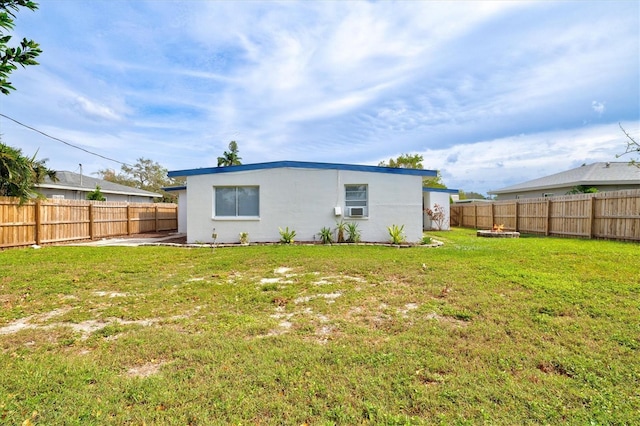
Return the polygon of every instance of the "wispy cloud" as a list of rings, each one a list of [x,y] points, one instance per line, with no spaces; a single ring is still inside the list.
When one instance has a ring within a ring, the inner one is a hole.
[[[605,106],[604,103],[599,102],[595,101],[592,101],[592,107],[593,111],[597,113],[600,117],[604,112],[605,110]]]
[[[568,169],[587,163],[602,161],[615,161],[615,154],[623,151],[624,137],[616,123],[568,130],[542,132],[530,135],[525,134],[466,144],[453,145],[445,149],[427,150],[421,153],[425,159],[425,166],[440,169],[445,181],[453,187],[482,192],[507,186]],[[637,132],[637,123],[627,121],[623,126],[631,128],[635,126]]]

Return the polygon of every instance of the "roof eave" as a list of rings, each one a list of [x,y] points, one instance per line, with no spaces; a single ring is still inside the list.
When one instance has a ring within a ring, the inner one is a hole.
[[[52,184],[40,183],[40,184],[33,185],[38,188],[55,189],[62,190],[83,191],[90,192],[95,190],[95,188],[80,187],[74,186],[69,186]],[[162,197],[162,195],[157,193],[147,192],[139,192],[119,191],[100,188],[100,191],[105,194],[129,195],[134,196],[140,196],[158,198]]]
[[[342,170],[366,172],[372,172],[394,174],[411,175],[427,177],[437,177],[437,171],[432,170],[416,169],[394,168],[364,165],[358,165],[335,163],[304,162],[292,161],[277,161],[279,162],[258,163],[233,166],[178,170],[168,172],[168,177],[190,176],[248,171],[282,168],[320,169],[329,170]]]
[[[561,188],[572,188],[576,186],[600,186],[623,185],[640,185],[640,181],[628,180],[608,180],[606,181],[585,181],[567,182],[559,184],[539,186],[514,188],[506,188],[498,190],[489,191],[486,193],[495,195],[504,194],[508,194],[520,192],[527,192],[545,190],[549,190]]]

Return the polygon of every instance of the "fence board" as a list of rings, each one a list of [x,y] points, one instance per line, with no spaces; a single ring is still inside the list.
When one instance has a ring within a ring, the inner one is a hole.
[[[30,202],[20,205],[16,198],[0,197],[0,248],[108,237],[149,232],[177,230],[177,205],[166,203],[135,203],[48,199]]]
[[[625,190],[590,194],[579,194],[553,197],[455,205],[451,206],[451,226],[472,227],[479,229],[489,229],[495,224],[503,224],[506,230],[513,230],[524,233],[560,236],[640,241],[640,190]]]

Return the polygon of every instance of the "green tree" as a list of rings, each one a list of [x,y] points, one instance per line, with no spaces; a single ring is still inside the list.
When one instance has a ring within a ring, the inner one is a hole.
[[[423,187],[434,188],[446,189],[447,187],[442,180],[441,172],[438,169],[435,177],[431,177],[425,178],[423,180]]]
[[[23,39],[18,47],[9,47],[8,44],[12,36],[4,34],[14,28],[14,23],[15,15],[22,7],[35,11],[38,7],[37,3],[27,0],[0,0],[0,91],[4,94],[9,94],[11,90],[15,90],[8,78],[11,73],[17,69],[18,65],[25,67],[29,65],[39,65],[35,58],[42,52],[38,44],[32,40]]]
[[[94,191],[88,193],[86,198],[87,200],[102,201],[106,201],[106,199],[101,191],[100,185],[96,185],[96,187]]]
[[[146,158],[138,158],[136,164],[131,166],[127,165],[122,165],[120,174],[111,169],[107,169],[99,170],[96,174],[107,181],[144,190],[162,194],[161,202],[176,202],[176,196],[166,192],[161,188],[179,184],[185,180],[173,179],[167,177],[168,170],[158,163]]]
[[[621,129],[627,138],[626,142],[627,146],[625,152],[615,156],[618,158],[624,155],[637,153],[636,154],[640,155],[640,143],[633,138],[622,126],[619,122],[619,124]],[[637,162],[634,158],[630,160],[630,164],[640,168],[640,157]]]
[[[389,162],[381,161],[377,166],[384,167],[416,169],[423,169],[423,156],[419,154],[402,154],[395,159],[391,158]],[[423,178],[423,187],[440,188],[446,189],[448,187],[442,182],[442,178],[439,169],[435,177]]]
[[[228,146],[229,151],[224,151],[223,155],[217,158],[218,167],[222,166],[226,166],[241,165],[241,157],[238,156],[238,146],[236,141],[231,141]]]
[[[594,187],[589,187],[582,185],[579,185],[575,186],[569,191],[565,194],[568,195],[580,194],[589,193],[597,193],[598,189]]]
[[[383,167],[399,168],[418,169],[424,169],[422,162],[423,160],[423,156],[419,154],[402,154],[395,159],[391,158],[389,159],[388,163],[383,161],[378,164],[378,166]]]
[[[459,191],[460,200],[471,199],[485,199],[487,198],[483,195],[479,193],[471,191],[470,192],[466,192],[462,190]]]
[[[57,180],[55,171],[51,170],[46,167],[46,159],[36,160],[36,155],[29,157],[24,156],[20,149],[11,147],[0,142],[0,196],[7,196],[19,198],[21,204],[33,198],[44,196],[35,190],[35,185],[41,183],[47,177],[54,181]]]

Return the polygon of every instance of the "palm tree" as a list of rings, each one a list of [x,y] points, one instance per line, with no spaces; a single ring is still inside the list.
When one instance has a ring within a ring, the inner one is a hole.
[[[9,196],[19,198],[21,204],[32,198],[41,196],[34,188],[35,185],[42,182],[47,177],[54,181],[57,180],[55,171],[48,169],[45,164],[47,159],[36,160],[36,155],[30,158],[23,156],[21,150],[0,143],[0,196]]]
[[[218,162],[218,167],[222,166],[226,166],[241,165],[241,157],[238,156],[238,146],[236,141],[231,141],[228,146],[229,150],[224,152],[222,156],[217,158]]]

